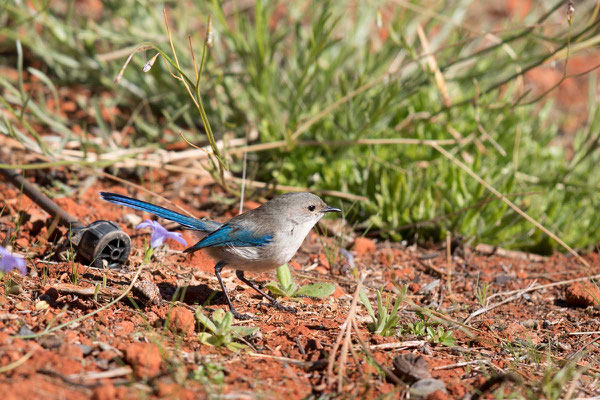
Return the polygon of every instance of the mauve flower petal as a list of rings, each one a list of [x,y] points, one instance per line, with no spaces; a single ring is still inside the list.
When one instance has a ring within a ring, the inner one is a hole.
[[[26,263],[24,259],[20,258],[16,258],[16,266],[22,275],[26,275],[27,273]]]
[[[9,273],[12,269],[17,268],[23,276],[27,273],[26,263],[24,259],[9,252],[4,248],[0,245],[0,270],[5,273]]]
[[[166,235],[165,232],[167,231],[164,232],[158,229],[154,229],[151,238],[151,248],[155,248],[163,244],[164,240],[166,239]]]
[[[167,237],[168,238],[175,240],[182,244],[182,245],[187,246],[187,243],[184,238],[183,238],[181,233],[177,232],[168,232]]]
[[[151,220],[147,220],[141,223],[136,226],[136,229],[140,229],[148,227],[152,228],[154,227],[153,222],[155,222]]]
[[[173,239],[187,246],[186,241],[182,237],[181,233],[175,232],[170,232],[161,225],[156,221],[150,220],[146,220],[138,225],[136,228],[137,229],[149,227],[152,229],[152,233],[151,240],[150,244],[153,249],[163,244],[166,239]]]
[[[0,271],[1,271],[6,274],[13,268],[9,266],[8,260],[8,256],[5,255],[4,254],[0,260]]]

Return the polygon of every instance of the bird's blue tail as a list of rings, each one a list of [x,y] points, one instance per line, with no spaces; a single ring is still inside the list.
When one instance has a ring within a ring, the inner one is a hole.
[[[219,228],[221,224],[215,221],[206,220],[202,220],[187,216],[150,203],[139,200],[118,194],[106,192],[99,192],[102,199],[116,204],[151,213],[168,220],[176,222],[189,229],[205,232],[212,232]]]

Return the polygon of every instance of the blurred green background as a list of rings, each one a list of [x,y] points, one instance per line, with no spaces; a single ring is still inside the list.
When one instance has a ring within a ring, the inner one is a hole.
[[[355,202],[328,196],[327,202],[345,207],[348,220],[355,227],[392,240],[442,240],[448,231],[464,240],[547,253],[557,246],[438,151],[426,144],[359,144],[366,139],[465,140],[442,146],[526,212],[576,249],[595,249],[600,238],[598,208],[600,119],[596,70],[586,72],[600,62],[597,1],[578,1],[570,24],[566,1],[479,2],[462,0],[447,1],[299,2],[255,1],[198,2],[110,1],[6,1],[0,3],[0,133],[17,139],[32,152],[43,152],[52,160],[63,160],[66,143],[78,141],[85,154],[155,146],[163,149],[180,140],[179,131],[195,144],[206,145],[207,134],[197,109],[182,82],[173,77],[160,57],[148,74],[140,71],[156,51],[135,53],[120,82],[114,82],[128,55],[142,42],[154,45],[172,57],[163,19],[163,7],[168,13],[173,41],[183,71],[193,79],[194,69],[187,38],[190,34],[198,64],[205,44],[208,15],[212,16],[213,44],[208,50],[198,91],[216,140],[248,137],[250,145],[281,142],[276,148],[247,152],[247,177],[257,181],[304,187],[314,191],[334,190],[366,197],[368,201]],[[233,175],[240,178],[245,158],[226,144],[222,159]],[[562,76],[580,74],[552,90]]]

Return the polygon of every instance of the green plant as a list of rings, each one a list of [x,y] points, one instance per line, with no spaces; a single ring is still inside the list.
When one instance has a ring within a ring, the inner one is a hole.
[[[428,341],[446,346],[454,346],[456,342],[452,331],[448,331],[441,325],[436,326],[427,319],[425,315],[418,313],[419,320],[413,323],[409,323],[402,327],[401,332],[403,334],[408,334],[416,336],[419,338],[424,338]]]
[[[299,286],[293,281],[291,273],[287,264],[285,264],[278,268],[276,274],[278,281],[272,281],[265,286],[273,295],[290,298],[304,296],[317,298],[321,298],[329,296],[335,291],[335,287],[332,283],[324,282]]]
[[[8,295],[16,295],[20,293],[21,293],[22,289],[21,285],[16,281],[11,278],[9,278],[4,281],[4,286],[5,294]],[[4,278],[5,275],[1,272],[0,273],[0,279]]]
[[[400,319],[399,308],[406,294],[407,286],[404,286],[396,298],[391,311],[389,310],[391,299],[391,294],[388,294],[384,303],[382,296],[382,290],[377,290],[377,313],[376,315],[364,291],[359,292],[360,299],[372,320],[372,322],[368,324],[368,329],[374,333],[383,336],[393,336],[396,332],[396,328]]]
[[[260,328],[257,327],[233,326],[233,315],[230,311],[226,311],[219,309],[213,312],[210,318],[204,315],[199,307],[195,314],[196,318],[207,331],[197,334],[201,343],[217,347],[222,345],[232,351],[238,351],[246,347],[246,345],[235,341],[253,334]]]
[[[150,244],[147,239],[144,239],[144,254],[143,261],[142,263],[146,265],[149,264],[152,257],[154,253],[154,249]]]
[[[483,307],[487,306],[487,302],[489,297],[489,285],[488,283],[484,283],[481,285],[477,284],[476,289],[476,297],[479,304]]]
[[[71,280],[74,285],[77,285],[79,281],[79,269],[77,263],[76,263],[73,261],[70,262],[71,266]]]
[[[212,385],[222,385],[224,382],[224,368],[222,365],[208,362],[210,363],[199,364],[197,368],[190,373],[190,377],[205,386]]]

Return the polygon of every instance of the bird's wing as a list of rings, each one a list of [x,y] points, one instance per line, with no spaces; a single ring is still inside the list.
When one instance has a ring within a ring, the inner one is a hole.
[[[272,235],[262,234],[248,229],[241,226],[228,223],[217,230],[211,233],[195,245],[185,250],[185,252],[192,252],[207,247],[229,246],[242,247],[261,247],[272,241]]]
[[[100,192],[101,199],[120,205],[126,206],[135,209],[148,212],[156,215],[162,218],[176,222],[189,229],[205,232],[212,232],[218,230],[222,225],[221,223],[214,221],[206,220],[202,220],[187,216],[156,205],[132,198],[118,194],[106,192]]]

